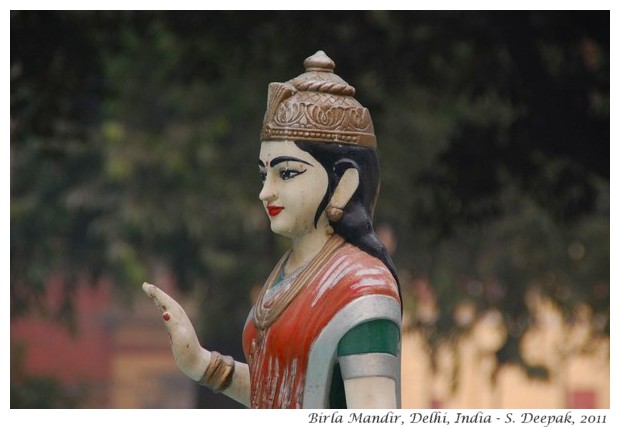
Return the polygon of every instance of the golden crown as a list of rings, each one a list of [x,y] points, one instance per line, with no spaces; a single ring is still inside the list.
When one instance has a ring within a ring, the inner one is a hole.
[[[260,141],[273,140],[301,140],[354,145],[372,148],[376,148],[376,141],[373,124],[369,111],[354,98],[355,88],[334,73],[335,63],[321,50],[304,60],[305,73],[285,83],[269,83],[267,107],[260,136]]]

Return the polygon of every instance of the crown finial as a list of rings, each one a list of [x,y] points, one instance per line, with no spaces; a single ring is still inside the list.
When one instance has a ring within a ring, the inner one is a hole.
[[[335,64],[333,60],[326,55],[324,51],[320,50],[313,55],[307,58],[306,59],[303,64],[305,68],[306,72],[314,71],[321,72],[326,72],[333,73],[335,68]]]

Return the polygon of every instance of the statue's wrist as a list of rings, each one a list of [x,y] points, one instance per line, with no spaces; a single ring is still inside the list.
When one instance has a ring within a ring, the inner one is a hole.
[[[205,371],[198,384],[209,388],[216,393],[219,393],[227,389],[231,384],[234,373],[234,359],[230,356],[223,356],[217,352],[212,351],[210,360]]]

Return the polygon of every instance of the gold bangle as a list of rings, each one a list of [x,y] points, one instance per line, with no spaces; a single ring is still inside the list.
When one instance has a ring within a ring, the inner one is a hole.
[[[234,370],[234,359],[229,356],[223,356],[217,352],[213,351],[211,354],[211,359],[202,377],[198,382],[199,385],[206,386],[216,393],[219,393],[229,387],[232,381]]]

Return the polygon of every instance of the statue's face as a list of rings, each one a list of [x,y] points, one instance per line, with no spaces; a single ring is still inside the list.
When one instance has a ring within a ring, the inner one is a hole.
[[[313,157],[308,153],[300,149],[291,141],[266,141],[261,144],[259,159],[259,168],[263,181],[263,187],[259,195],[271,222],[271,228],[273,232],[292,238],[297,238],[316,231],[314,220],[317,209],[325,194],[328,186],[328,175],[323,166]],[[319,222],[319,227],[327,227],[327,222],[323,213]]]

